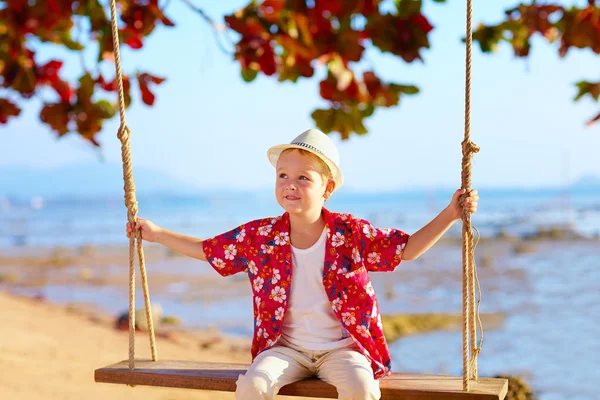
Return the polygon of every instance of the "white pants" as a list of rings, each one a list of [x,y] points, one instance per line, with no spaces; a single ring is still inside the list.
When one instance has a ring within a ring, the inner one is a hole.
[[[237,381],[236,400],[272,400],[281,388],[290,383],[310,377],[315,376],[336,387],[338,392],[338,399],[347,400],[378,400],[380,396],[379,380],[374,379],[370,362],[354,345],[329,351],[315,351],[307,350],[284,341],[259,354],[249,368],[245,375],[240,375]]]

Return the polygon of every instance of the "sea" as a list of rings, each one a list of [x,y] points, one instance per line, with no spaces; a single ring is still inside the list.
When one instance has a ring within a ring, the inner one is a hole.
[[[504,235],[524,239],[544,230],[558,229],[570,232],[569,240],[545,241],[526,252],[495,252],[492,270],[480,267],[482,298],[481,313],[498,313],[505,316],[501,326],[484,331],[483,349],[479,357],[479,376],[522,375],[541,400],[598,400],[600,341],[600,188],[573,189],[481,189],[479,210],[471,219],[483,239]],[[0,255],[22,254],[25,249],[113,245],[126,247],[125,229],[127,214],[123,198],[117,197],[0,199]],[[217,194],[175,195],[164,193],[138,196],[140,216],[168,229],[196,237],[211,237],[253,219],[281,215],[281,210],[269,192],[231,192]],[[373,278],[383,314],[443,312],[460,314],[462,297],[460,285],[461,251],[435,247],[423,256],[429,258],[426,271],[420,262],[409,262],[393,281],[380,276]],[[441,189],[398,192],[345,193],[335,194],[326,206],[330,211],[347,212],[368,220],[378,227],[392,227],[413,233],[437,215],[449,202],[453,191]],[[208,303],[200,297],[182,302],[180,294],[186,291],[185,274],[214,274],[205,264],[194,260],[177,258],[178,267],[162,264],[148,268],[178,270],[183,280],[153,300],[160,303],[166,314],[176,315],[189,327],[215,326],[228,334],[250,338],[252,333],[252,312],[250,295],[216,297]],[[406,337],[390,344],[394,371],[405,372],[462,375],[462,340],[460,331],[436,331]],[[121,289],[78,286],[48,286],[41,289],[48,300],[58,302],[90,302],[111,313],[121,312],[127,303],[126,285]],[[445,236],[460,238],[461,226],[457,222]],[[0,289],[12,290],[7,285],[0,283]],[[383,296],[391,290],[395,296]]]

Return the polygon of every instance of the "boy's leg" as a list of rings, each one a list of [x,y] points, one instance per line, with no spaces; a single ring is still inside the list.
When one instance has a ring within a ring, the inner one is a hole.
[[[276,346],[259,354],[249,368],[245,375],[240,375],[236,383],[237,387],[235,394],[237,400],[269,400],[273,399],[280,389],[287,384],[300,380],[313,375],[309,369],[307,363],[311,361],[303,354],[293,349],[282,346]]]
[[[353,347],[346,347],[341,349],[333,350],[322,357],[317,364],[317,376],[321,379],[331,384],[337,388],[339,400],[379,400],[381,396],[378,380],[374,379],[370,361],[361,353]]]

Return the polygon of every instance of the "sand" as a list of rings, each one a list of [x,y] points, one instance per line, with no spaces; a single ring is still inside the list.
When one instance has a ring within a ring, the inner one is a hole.
[[[87,313],[33,299],[21,298],[0,291],[0,307],[3,311],[0,331],[0,399],[87,399],[170,399],[234,399],[234,394],[180,389],[135,387],[98,383],[94,383],[94,369],[128,358],[128,332],[115,330],[109,320],[91,316]],[[231,339],[222,340],[216,343],[217,338],[208,332],[195,334],[181,332],[171,334],[171,338],[157,338],[157,348],[162,359],[174,359],[231,362],[249,362],[249,349],[243,344]],[[136,357],[150,358],[149,341],[144,332],[136,334]]]

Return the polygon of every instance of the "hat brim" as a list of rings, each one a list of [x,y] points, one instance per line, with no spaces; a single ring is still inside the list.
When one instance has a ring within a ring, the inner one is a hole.
[[[335,190],[339,189],[343,183],[343,175],[339,167],[332,160],[320,153],[312,150],[308,148],[302,146],[291,144],[283,144],[281,145],[273,146],[267,151],[267,155],[269,160],[272,165],[276,168],[278,160],[282,152],[288,149],[298,149],[306,151],[311,153],[323,160],[327,164],[331,171],[333,179],[335,183]]]

